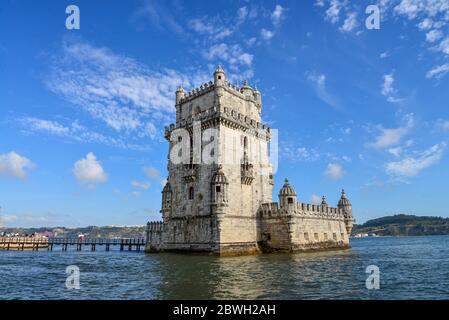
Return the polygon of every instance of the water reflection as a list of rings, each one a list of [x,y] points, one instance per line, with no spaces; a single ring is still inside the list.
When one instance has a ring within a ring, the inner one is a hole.
[[[237,257],[218,257],[199,255],[173,254],[150,254],[119,252],[0,252],[0,299],[373,299],[449,299],[449,236],[422,237],[356,239],[352,243],[353,248],[348,250],[299,254],[277,254]],[[81,272],[81,290],[67,290],[65,286],[65,268],[69,265],[77,265]],[[371,264],[378,265],[381,273],[380,290],[366,290],[366,267]]]

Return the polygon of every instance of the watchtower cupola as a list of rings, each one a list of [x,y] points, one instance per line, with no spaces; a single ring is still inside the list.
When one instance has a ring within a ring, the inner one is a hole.
[[[286,178],[283,186],[279,193],[279,197],[280,207],[282,208],[291,206],[295,206],[297,202],[297,195],[293,188],[289,183],[288,179]]]
[[[218,65],[214,73],[214,82],[216,86],[223,86],[225,83],[225,73],[221,65]]]
[[[220,206],[227,206],[228,204],[228,181],[225,175],[222,170],[222,166],[219,166],[217,171],[216,172],[213,176],[211,184],[212,192],[211,191],[212,196],[211,199],[213,204]]]

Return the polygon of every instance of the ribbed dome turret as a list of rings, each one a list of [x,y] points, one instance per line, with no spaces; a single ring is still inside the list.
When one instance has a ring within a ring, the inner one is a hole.
[[[228,184],[228,181],[225,175],[221,169],[221,166],[219,166],[217,171],[214,175],[212,179],[212,183],[217,184]]]
[[[294,190],[290,185],[288,179],[286,178],[283,186],[279,193],[279,196],[296,196],[296,194]]]
[[[338,206],[339,208],[345,206],[351,206],[351,204],[349,200],[346,196],[346,194],[343,188],[342,193],[342,194],[340,199],[338,203]]]
[[[326,198],[323,194],[322,199],[321,205],[326,206],[328,205],[326,199]]]

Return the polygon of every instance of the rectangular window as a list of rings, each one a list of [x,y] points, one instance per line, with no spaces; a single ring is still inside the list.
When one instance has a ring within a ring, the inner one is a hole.
[[[221,192],[221,186],[216,186],[216,191],[217,193]]]
[[[337,241],[337,234],[335,233],[333,233],[333,240],[336,241]]]
[[[326,233],[324,233],[324,240],[328,240],[328,234]]]
[[[318,241],[319,239],[318,233],[314,233],[314,239]]]
[[[307,241],[309,241],[309,237],[308,233],[304,233],[304,239]]]
[[[344,233],[341,233],[341,239],[344,240]]]

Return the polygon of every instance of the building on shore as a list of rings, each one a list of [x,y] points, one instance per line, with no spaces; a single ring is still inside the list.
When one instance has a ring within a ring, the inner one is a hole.
[[[146,234],[147,241],[146,252],[175,251],[186,251],[207,252],[219,255],[234,255],[281,251],[289,252],[316,250],[340,249],[349,247],[349,236],[354,222],[351,204],[343,191],[337,207],[329,207],[324,196],[321,204],[307,204],[302,202],[287,179],[278,195],[280,202],[273,202],[272,193],[274,183],[273,171],[268,154],[272,130],[261,122],[262,105],[260,92],[255,88],[251,88],[246,81],[240,88],[227,81],[224,70],[218,66],[211,81],[188,93],[180,86],[176,92],[176,123],[165,128],[165,137],[169,143],[168,179],[162,193],[162,221],[148,222]]]

